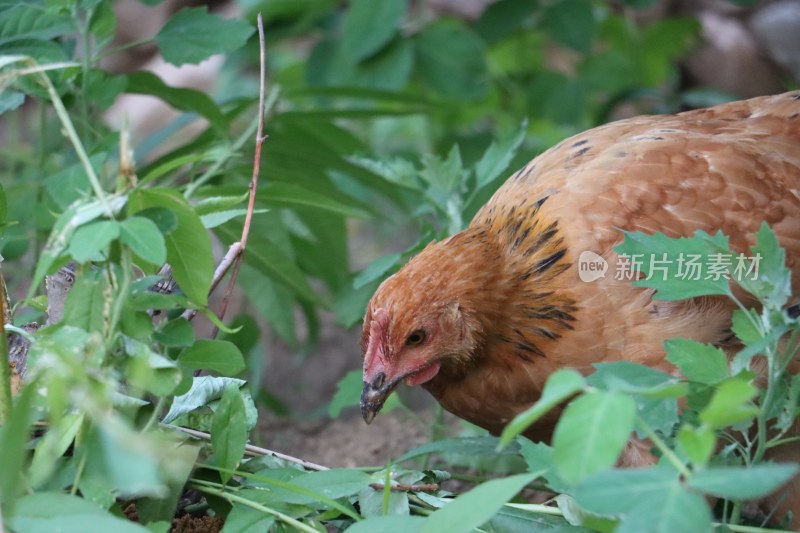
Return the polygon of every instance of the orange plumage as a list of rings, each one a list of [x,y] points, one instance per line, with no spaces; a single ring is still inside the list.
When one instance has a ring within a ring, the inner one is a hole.
[[[365,387],[361,407],[369,422],[393,389],[402,380],[425,387],[447,410],[496,434],[517,414],[537,400],[550,373],[565,366],[589,373],[593,363],[626,360],[673,372],[675,368],[664,360],[664,340],[676,337],[691,338],[726,348],[733,305],[728,299],[703,297],[677,302],[653,301],[651,293],[611,274],[591,283],[580,282],[576,264],[581,251],[593,251],[615,265],[614,247],[622,241],[621,230],[665,233],[669,237],[690,236],[697,230],[728,234],[733,251],[747,252],[762,221],[767,221],[777,234],[793,274],[793,294],[800,294],[800,91],[672,115],[638,117],[598,127],[561,142],[510,177],[461,233],[430,245],[378,288],[366,311],[362,340]],[[548,440],[558,413],[554,413],[525,432],[533,440]]]

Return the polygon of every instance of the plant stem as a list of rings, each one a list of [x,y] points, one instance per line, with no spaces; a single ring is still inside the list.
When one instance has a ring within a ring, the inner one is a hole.
[[[213,484],[200,480],[193,480],[188,486],[203,493],[215,495],[227,500],[231,503],[237,503],[270,515],[300,531],[308,533],[319,533],[316,529],[301,522],[287,515],[275,510],[237,495],[218,488]]]
[[[645,430],[649,439],[651,440],[656,447],[670,462],[683,477],[688,479],[692,476],[691,472],[681,460],[666,444],[642,418],[637,416],[637,421]]]
[[[10,362],[8,353],[5,326],[7,311],[6,288],[4,279],[0,273],[0,427],[4,427],[10,413],[12,403],[11,380]]]

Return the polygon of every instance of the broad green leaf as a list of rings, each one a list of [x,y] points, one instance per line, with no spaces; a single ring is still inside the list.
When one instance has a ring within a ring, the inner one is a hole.
[[[185,394],[175,397],[169,410],[162,421],[166,425],[181,416],[190,413],[196,409],[207,405],[213,401],[220,399],[226,386],[232,383],[240,388],[247,383],[243,380],[233,378],[206,376],[200,376],[193,379],[191,388]]]
[[[463,24],[452,19],[440,19],[427,25],[414,39],[418,69],[426,83],[445,96],[463,100],[478,100],[486,94],[488,87],[488,73],[485,61],[485,51],[484,44],[478,36]]]
[[[688,380],[708,385],[713,385],[729,378],[728,358],[722,350],[713,346],[688,339],[675,338],[665,341],[666,358],[677,367]]]
[[[525,137],[527,130],[527,120],[523,120],[519,128],[511,131],[503,137],[491,144],[476,164],[475,171],[478,189],[482,188],[491,183],[503,173],[508,167]]]
[[[791,284],[791,272],[786,266],[786,252],[780,245],[775,234],[764,221],[757,235],[757,243],[752,249],[752,257],[754,261],[752,275],[746,271],[740,276],[735,276],[742,287],[755,295],[771,309],[782,309],[792,293]]]
[[[103,533],[111,531],[122,533],[149,533],[148,529],[139,524],[113,515],[87,500],[74,495],[52,492],[39,492],[24,496],[20,499],[13,515],[8,518],[11,529],[28,533],[50,533],[58,531],[64,533]]]
[[[166,61],[177,66],[187,63],[197,64],[215,54],[232,52],[243,46],[256,29],[244,20],[225,19],[219,15],[207,13],[207,6],[193,8],[185,8],[173,15],[155,37],[162,55]]]
[[[545,11],[543,23],[555,41],[581,52],[588,52],[593,40],[596,26],[592,2],[588,0],[562,0],[548,5]]]
[[[554,451],[550,446],[542,442],[535,443],[524,437],[518,437],[517,441],[520,447],[520,453],[527,463],[529,472],[541,472],[541,476],[547,480],[547,486],[557,492],[568,492],[571,487],[557,473],[553,457]]]
[[[387,498],[385,498],[384,490],[377,490],[367,486],[358,493],[358,504],[361,515],[366,518],[385,515],[410,515],[410,510],[408,492],[390,491]]]
[[[21,92],[5,90],[0,95],[0,115],[9,111],[13,111],[22,105],[25,100],[25,94]],[[1,218],[4,222],[5,217]]]
[[[721,383],[715,391],[709,403],[700,413],[699,419],[713,429],[718,429],[754,418],[760,410],[750,402],[758,394],[755,386],[740,378],[732,378]]]
[[[97,332],[102,334],[105,330],[108,310],[113,298],[110,286],[103,272],[86,272],[77,278],[66,299],[62,320],[63,324],[74,326],[89,332]]]
[[[167,253],[166,246],[163,235],[156,224],[148,218],[139,216],[135,216],[124,220],[119,225],[121,242],[128,245],[132,252],[151,264],[157,265],[161,265],[166,262]]]
[[[165,346],[172,347],[184,347],[189,346],[194,343],[195,339],[194,331],[190,323],[185,318],[178,318],[167,322],[163,322],[158,330],[154,332],[153,339]]]
[[[689,459],[696,465],[705,465],[713,453],[716,442],[716,437],[715,432],[706,426],[695,428],[688,425],[683,425],[678,434],[678,441]]]
[[[571,493],[580,506],[586,510],[597,514],[618,516],[630,511],[642,500],[652,500],[658,498],[679,483],[679,475],[674,469],[664,466],[655,466],[650,468],[628,469],[616,469],[603,471],[587,477],[577,485]]]
[[[407,0],[385,0],[377,2],[372,0],[353,0],[344,18],[342,33],[341,52],[351,63],[357,63],[374,54],[390,41],[397,32],[408,8]]]
[[[494,437],[463,437],[461,438],[445,439],[424,444],[406,453],[395,460],[395,463],[400,463],[415,458],[433,453],[462,454],[466,456],[476,457],[483,456],[495,456],[499,454],[510,455],[518,455],[518,448],[514,442],[499,453],[497,449],[498,439]]]
[[[397,253],[383,256],[373,261],[353,278],[353,288],[359,289],[379,278],[383,278],[389,271],[396,267],[403,254]]]
[[[688,481],[688,486],[708,494],[724,498],[736,500],[747,500],[760,498],[768,495],[777,489],[799,472],[800,466],[793,464],[785,464],[766,463],[745,467],[711,467],[695,472]]]
[[[346,529],[346,533],[395,533],[399,532],[408,533],[418,533],[425,522],[425,518],[418,516],[389,515],[389,516],[372,517],[355,523]]]
[[[127,84],[126,93],[141,94],[154,96],[178,110],[196,113],[207,119],[215,128],[221,131],[227,131],[227,119],[213,100],[204,93],[193,89],[170,87],[154,73],[142,71],[127,74]]]
[[[203,224],[208,230],[219,226],[235,218],[243,217],[247,214],[247,209],[243,208],[235,209],[214,212],[203,215],[200,217]],[[267,209],[254,209],[253,213],[254,215],[266,213]]]
[[[227,516],[223,528],[220,533],[262,533],[267,531],[271,531],[276,520],[273,515],[267,514],[260,510],[254,509],[248,505],[233,503],[230,513]],[[244,491],[240,491],[240,495],[245,496]]]
[[[291,288],[297,296],[311,303],[321,304],[321,299],[310,286],[304,274],[297,265],[280,247],[265,239],[251,237],[245,257],[245,261],[265,275]]]
[[[356,218],[365,219],[369,216],[363,209],[345,204],[326,195],[315,192],[297,184],[281,182],[272,182],[259,189],[259,203],[269,206],[282,207],[308,208],[325,211],[340,215]]]
[[[353,496],[357,494],[374,480],[363,471],[348,469],[331,469],[329,470],[306,473],[293,479],[291,484],[304,490],[286,494],[285,501],[292,503],[310,503],[318,500],[316,494],[331,500]],[[267,474],[261,470],[260,474]]]
[[[754,343],[762,338],[761,334],[758,329],[757,324],[759,324],[760,319],[757,312],[752,309],[746,311],[738,309],[733,312],[732,319],[732,330],[738,338],[746,343]]]
[[[562,415],[556,427],[553,438],[554,458],[558,472],[566,482],[576,483],[587,476],[613,466],[630,437],[633,430],[636,409],[634,400],[628,396],[616,393],[595,392],[585,394],[569,404]]]
[[[529,483],[539,476],[535,473],[526,473],[488,481],[481,484],[456,498],[444,507],[436,511],[427,518],[420,529],[420,533],[438,533],[444,531],[451,533],[470,532],[492,518],[495,513]]]
[[[686,392],[686,386],[680,383],[680,379],[672,375],[646,366],[625,361],[619,361],[610,363],[597,363],[593,365],[596,371],[587,378],[587,383],[601,389],[614,392],[622,392],[657,398],[672,398],[680,396]]]
[[[41,489],[41,485],[48,479],[58,465],[64,454],[71,445],[79,430],[84,422],[84,414],[65,414],[56,424],[51,425],[49,429],[39,441],[36,446],[30,468],[30,477],[32,488]]]
[[[705,532],[712,531],[711,514],[705,501],[700,495],[689,491],[680,484],[676,483],[669,487],[665,493],[660,495],[654,495],[650,498],[637,500],[637,504],[634,508],[622,521],[614,533],[648,533]]]
[[[536,0],[499,0],[488,5],[475,24],[475,31],[489,44],[493,44],[503,40],[514,32],[525,23],[529,16],[540,9],[540,2]]]
[[[585,385],[585,381],[582,375],[573,369],[561,369],[552,374],[546,383],[539,400],[526,410],[516,416],[504,429],[501,435],[500,446],[506,445],[542,416],[560,403],[566,400],[582,389]]]
[[[222,469],[220,473],[223,483],[227,483],[233,474],[226,470],[235,470],[242,459],[247,441],[248,430],[244,403],[237,384],[228,384],[225,388],[212,421],[211,440],[216,465]]]
[[[118,238],[120,234],[120,224],[115,221],[105,220],[90,223],[82,226],[77,229],[71,237],[68,252],[77,262],[84,263],[90,260],[100,258],[100,255],[112,241]]]
[[[16,398],[0,433],[0,472],[4,472],[0,479],[0,493],[3,497],[3,513],[9,513],[14,503],[14,498],[25,490],[28,481],[27,476],[23,475],[26,467],[28,452],[25,445],[30,435],[29,431],[35,414],[33,401],[38,393],[34,383],[29,383]]]
[[[182,374],[175,362],[153,351],[148,343],[125,337],[124,341],[125,349],[130,358],[127,368],[127,377],[132,384],[144,390],[160,396],[165,396],[173,393],[182,380]]]
[[[106,416],[102,421],[92,426],[89,436],[81,443],[82,453],[85,453],[87,475],[97,477],[99,482],[104,483],[121,497],[134,498],[143,496],[162,497],[167,494],[166,478],[159,452],[155,447],[155,442],[127,427],[126,423],[112,416]]]
[[[46,9],[32,2],[12,2],[6,4],[0,12],[0,45],[4,45],[10,42],[25,39],[32,39],[46,41],[72,32],[76,30],[72,17],[54,8]]]
[[[627,279],[637,280],[632,282],[635,286],[652,288],[657,290],[656,298],[664,300],[677,300],[706,295],[731,295],[728,277],[732,266],[732,255],[728,247],[728,239],[719,232],[712,237],[699,229],[692,238],[671,239],[660,233],[650,235],[639,232],[625,232],[624,242],[614,248],[618,255],[614,266],[616,274]],[[645,278],[637,279],[639,273],[644,274]]]
[[[244,358],[236,345],[228,341],[201,339],[181,352],[177,360],[181,366],[192,369],[198,369],[211,370],[227,376],[235,375],[241,373],[245,368]]]
[[[198,305],[203,306],[207,305],[207,296],[214,270],[210,238],[201,221],[188,203],[176,191],[169,189],[140,189],[132,193],[129,200],[129,208],[132,213],[155,207],[167,208],[175,214],[178,220],[178,225],[174,230],[165,236],[167,251],[167,260],[173,268],[173,276],[185,294]]]
[[[349,60],[342,51],[339,42],[325,39],[318,42],[309,59],[307,67],[307,76],[309,85],[343,86],[358,87],[371,90],[400,91],[405,87],[411,74],[414,61],[414,53],[410,40],[396,37],[375,54],[357,64]],[[291,112],[312,118],[338,118],[367,119],[382,116],[405,115],[413,112],[410,107],[396,108],[366,108],[357,108],[329,109]]]

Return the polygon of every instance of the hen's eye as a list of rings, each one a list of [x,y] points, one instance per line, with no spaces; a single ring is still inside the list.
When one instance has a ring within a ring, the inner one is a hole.
[[[425,340],[426,336],[425,332],[422,330],[415,330],[408,336],[406,344],[409,345],[416,345],[421,344]]]

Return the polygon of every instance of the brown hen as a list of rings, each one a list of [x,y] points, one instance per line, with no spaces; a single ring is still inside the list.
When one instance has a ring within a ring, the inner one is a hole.
[[[430,245],[379,287],[369,304],[363,325],[364,377],[361,412],[369,423],[400,381],[425,388],[449,411],[496,434],[518,413],[536,402],[550,373],[567,366],[589,374],[593,363],[626,360],[673,372],[675,367],[665,361],[664,340],[680,336],[728,348],[732,303],[726,298],[698,298],[676,302],[654,301],[652,291],[635,287],[611,273],[592,282],[580,282],[577,266],[580,253],[590,250],[616,265],[614,247],[622,241],[621,230],[665,233],[669,237],[690,236],[697,230],[728,234],[732,250],[747,253],[763,220],[769,223],[787,252],[787,263],[792,272],[795,303],[800,292],[800,91],[672,115],[638,117],[598,127],[563,141],[511,176],[461,233]],[[549,440],[558,412],[529,428],[524,435],[536,441]],[[641,458],[623,456],[622,463],[640,464]]]

